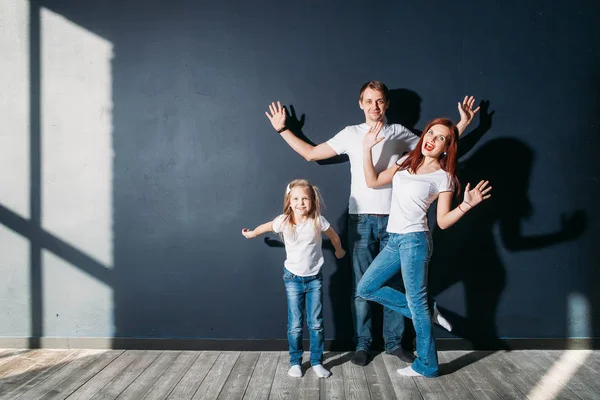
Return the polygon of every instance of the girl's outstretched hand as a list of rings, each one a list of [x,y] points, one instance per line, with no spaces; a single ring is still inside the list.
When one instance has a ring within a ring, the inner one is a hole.
[[[285,127],[286,117],[286,112],[284,106],[283,108],[281,104],[278,100],[277,103],[273,102],[269,105],[269,112],[265,112],[266,116],[270,121],[274,129],[277,131]]]
[[[251,238],[255,238],[256,236],[254,230],[250,230],[246,228],[242,229],[242,235],[249,239]]]
[[[491,197],[490,190],[491,192],[492,187],[488,186],[489,182],[482,180],[472,189],[470,189],[470,183],[467,183],[464,194],[464,201],[470,208],[474,207],[478,204],[487,199]]]
[[[386,138],[383,136],[377,137],[383,127],[383,123],[379,120],[374,126],[369,128],[368,132],[364,135],[363,144],[364,148],[370,149],[374,146]]]

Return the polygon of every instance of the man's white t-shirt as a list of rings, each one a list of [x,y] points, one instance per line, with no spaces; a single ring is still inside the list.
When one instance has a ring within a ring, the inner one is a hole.
[[[392,182],[393,189],[392,194],[392,203],[387,228],[388,232],[402,234],[416,232],[428,231],[427,211],[429,207],[437,198],[440,192],[454,191],[454,184],[449,174],[445,171],[441,169],[433,173],[413,175],[406,170],[401,170],[395,173]]]
[[[369,128],[368,124],[364,123],[359,125],[348,126],[326,142],[337,154],[347,154],[350,160],[351,176],[351,190],[349,202],[349,214],[390,214],[390,209],[392,192],[391,184],[377,188],[368,188],[364,174],[363,159],[363,139]],[[385,124],[378,137],[383,135],[385,139],[372,148],[372,157],[376,173],[380,173],[391,166],[405,153],[413,149],[419,141],[419,137],[413,134],[410,130],[399,124]]]
[[[284,241],[286,252],[285,268],[292,273],[299,276],[312,276],[318,274],[324,262],[321,244],[322,244],[321,233],[329,229],[330,224],[322,215],[317,225],[319,232],[315,232],[313,219],[308,219],[304,223],[295,225],[297,237],[293,238],[284,228],[283,223],[285,219],[285,215],[281,214],[273,220],[273,232],[278,233],[283,232]]]

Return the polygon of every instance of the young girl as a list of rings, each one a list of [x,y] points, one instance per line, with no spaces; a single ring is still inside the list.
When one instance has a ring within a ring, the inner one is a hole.
[[[439,369],[427,292],[427,271],[432,252],[432,244],[426,215],[430,205],[438,198],[437,221],[442,230],[450,227],[472,208],[491,196],[487,181],[482,181],[473,189],[466,185],[463,202],[451,211],[452,196],[459,183],[456,176],[458,131],[455,125],[448,119],[438,117],[427,125],[416,147],[393,166],[379,174],[375,173],[370,150],[383,139],[376,138],[383,125],[379,122],[365,135],[363,145],[363,164],[367,185],[372,188],[392,183],[392,203],[388,226],[389,237],[388,244],[372,263],[358,284],[357,291],[362,298],[377,302],[412,319],[415,328],[417,357],[412,366],[397,371],[400,375],[433,377],[439,375]],[[400,272],[402,276],[407,294],[386,286],[386,282]]]
[[[270,221],[259,226],[253,230],[243,229],[242,234],[247,238],[253,238],[270,231],[278,233],[284,241],[286,252],[283,279],[285,284],[288,306],[288,325],[287,332],[291,366],[287,374],[293,377],[302,377],[301,363],[303,350],[302,343],[303,322],[305,311],[310,335],[310,361],[315,374],[322,379],[330,376],[330,372],[321,365],[324,348],[324,337],[322,321],[322,278],[321,267],[324,262],[321,247],[321,231],[327,235],[335,249],[335,255],[338,259],[343,257],[345,253],[341,246],[340,238],[327,221],[321,214],[321,197],[317,187],[302,179],[296,179],[288,185],[284,199],[283,214]]]

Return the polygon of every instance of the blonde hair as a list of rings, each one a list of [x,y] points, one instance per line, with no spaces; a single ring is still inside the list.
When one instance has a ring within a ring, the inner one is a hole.
[[[288,184],[284,197],[283,212],[284,218],[282,222],[282,228],[280,234],[281,239],[284,240],[283,234],[287,233],[291,238],[295,240],[297,236],[295,219],[294,214],[290,206],[291,202],[291,190],[294,188],[301,188],[307,191],[311,200],[311,208],[307,218],[312,219],[315,235],[320,234],[320,226],[321,208],[324,206],[320,191],[317,186],[313,185],[304,179],[296,179]]]

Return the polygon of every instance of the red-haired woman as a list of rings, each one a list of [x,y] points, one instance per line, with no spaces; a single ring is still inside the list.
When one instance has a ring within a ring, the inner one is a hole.
[[[451,210],[453,193],[460,191],[457,176],[457,157],[458,129],[449,119],[437,118],[427,125],[416,147],[393,166],[379,174],[375,172],[370,150],[384,138],[376,138],[382,127],[381,121],[365,134],[363,165],[367,184],[371,189],[392,183],[392,202],[387,229],[389,234],[388,244],[372,263],[358,284],[357,294],[364,299],[377,302],[412,319],[415,328],[417,357],[412,366],[397,371],[400,375],[434,377],[440,374],[433,333],[432,314],[429,308],[427,292],[427,271],[432,252],[432,243],[427,221],[427,212],[430,205],[438,198],[437,221],[442,230],[450,227],[472,208],[489,197],[491,188],[486,181],[481,181],[472,190],[467,183],[463,202]],[[398,273],[402,273],[406,294],[390,287],[385,284]]]

